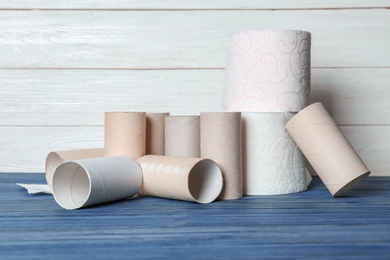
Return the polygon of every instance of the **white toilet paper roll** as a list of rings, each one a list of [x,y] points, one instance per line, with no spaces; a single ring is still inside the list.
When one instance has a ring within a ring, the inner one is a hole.
[[[125,156],[114,156],[110,157],[104,157],[72,161],[66,162],[57,167],[54,173],[52,183],[52,192],[57,203],[62,207],[69,210],[112,201],[123,199],[134,196],[140,190],[142,183],[142,170],[139,164],[132,158]]]
[[[310,55],[311,37],[310,32],[290,30],[267,30],[265,31],[246,31],[233,34],[230,41],[227,65],[225,74],[224,95],[222,106],[226,111],[259,112],[298,112],[309,104],[310,80]]]
[[[243,190],[245,195],[268,195],[285,194],[299,192],[307,190],[308,186],[308,181],[306,177],[306,172],[303,155],[298,147],[285,129],[285,124],[295,113],[247,113],[242,113],[243,135]]]

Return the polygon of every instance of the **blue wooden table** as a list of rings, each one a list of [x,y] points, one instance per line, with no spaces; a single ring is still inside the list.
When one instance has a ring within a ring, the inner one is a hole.
[[[215,202],[207,205],[148,197],[117,202],[78,210],[68,211],[59,207],[51,195],[30,195],[14,183],[44,183],[44,174],[18,174],[0,173],[0,259],[121,259],[125,258],[138,259],[144,258],[205,259],[258,259],[263,258],[338,259],[390,259],[390,177],[369,177],[353,190],[348,192],[344,197],[333,198],[318,178],[314,178],[309,191],[290,195],[266,196],[249,196],[240,200]]]

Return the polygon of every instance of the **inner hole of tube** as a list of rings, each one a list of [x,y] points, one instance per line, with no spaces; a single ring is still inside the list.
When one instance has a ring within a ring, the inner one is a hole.
[[[84,168],[82,168],[79,164],[72,162],[68,162],[59,166],[56,170],[53,177],[53,194],[55,198],[59,205],[66,209],[75,209],[79,208],[83,206],[87,200],[90,192],[90,183],[88,175]]]
[[[223,183],[222,174],[220,169],[216,163],[209,159],[205,159],[198,162],[191,170],[189,174],[188,184],[190,192],[194,199],[200,203],[209,203],[215,200],[221,192]]]

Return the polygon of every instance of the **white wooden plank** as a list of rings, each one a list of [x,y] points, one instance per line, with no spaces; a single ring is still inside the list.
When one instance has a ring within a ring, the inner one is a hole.
[[[102,147],[104,138],[103,127],[0,127],[0,159],[0,172],[44,172],[44,163],[47,153],[53,150],[62,150],[83,148]],[[347,126],[341,128],[374,175],[385,175],[390,176],[390,163],[388,159],[390,156],[390,126]]]
[[[0,172],[44,172],[46,155],[51,151],[78,149],[100,147],[104,147],[104,131],[103,127],[0,127],[0,157]]]
[[[280,0],[222,0],[185,0],[187,1],[179,0],[112,0],[108,1],[96,0],[58,0],[54,1],[50,0],[3,0],[0,4],[0,9],[28,9],[32,8],[39,9],[286,9],[309,8],[351,8],[390,7],[390,2],[387,0],[342,0],[344,1],[336,0],[319,1],[305,0],[296,0],[292,1]]]
[[[390,176],[390,126],[345,126],[340,128],[354,148],[372,173],[373,176]]]
[[[55,126],[68,125],[91,126],[103,124],[103,111],[166,111],[176,113],[198,113],[202,111],[219,111],[221,107],[221,100],[224,74],[223,70],[137,70],[133,71],[125,70],[0,70],[0,125],[9,125],[27,126],[48,125]],[[311,102],[323,102],[338,124],[348,125],[353,124],[390,124],[390,68],[381,69],[312,69]]]
[[[312,67],[383,67],[390,66],[390,20],[390,9],[379,9],[355,10],[239,11],[111,11],[2,11],[0,18],[0,68],[224,68],[226,59],[229,34],[236,31],[252,29],[273,28],[283,28],[304,29],[312,32]]]
[[[311,102],[323,102],[325,106],[338,124],[348,125],[349,124],[375,124],[379,125],[386,124],[390,124],[390,68],[383,69],[312,69]]]
[[[112,70],[107,71],[65,70],[48,71],[44,70],[0,70],[0,97],[0,125],[103,125],[103,112],[108,111],[166,111],[176,113],[197,113],[201,111],[208,111],[219,110],[221,102],[223,71],[209,71],[205,70],[189,71],[185,70],[143,71],[134,71]]]

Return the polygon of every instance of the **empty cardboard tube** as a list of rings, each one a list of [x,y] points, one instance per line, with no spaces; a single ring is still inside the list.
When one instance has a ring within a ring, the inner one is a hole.
[[[287,194],[306,191],[312,178],[307,178],[307,174],[304,161],[304,157],[300,150],[290,135],[285,128],[286,123],[292,118],[295,113],[273,112],[242,112],[243,128],[243,189],[245,195],[274,195]]]
[[[159,155],[164,155],[165,143],[165,116],[169,116],[169,113],[153,113],[147,112],[146,115],[146,154]]]
[[[52,180],[54,172],[57,167],[64,162],[73,160],[77,160],[84,159],[100,157],[104,156],[104,148],[94,148],[92,149],[75,150],[61,151],[57,151],[51,152],[47,155],[46,159],[45,170],[45,177],[48,185],[52,188]]]
[[[143,173],[143,184],[140,192],[142,195],[158,197],[202,203],[210,203],[216,199],[222,190],[223,180],[221,170],[215,162],[209,159],[192,158],[182,157],[172,157],[153,155],[146,155],[137,160],[141,166]]]
[[[351,189],[371,173],[370,172],[359,156],[340,130],[337,125],[321,103],[315,103],[307,107],[297,114],[287,123],[286,128],[300,148],[307,159],[330,192],[334,197],[339,196]]]
[[[200,157],[200,116],[166,116],[165,119],[165,156],[188,157]]]
[[[140,190],[142,183],[142,171],[138,163],[132,158],[125,156],[115,156],[111,157],[104,157],[72,161],[66,162],[60,165],[56,170],[53,176],[53,184],[52,191],[55,199],[58,204],[65,209],[71,210],[112,201],[119,200],[134,196]]]
[[[105,112],[105,137],[104,144],[105,142],[104,152],[105,156],[128,156],[136,159],[146,154],[146,116],[145,112]]]
[[[224,93],[222,105],[224,110],[231,111],[254,112],[298,112],[309,104],[310,84],[310,59],[311,35],[309,32],[297,30],[262,30],[258,31],[245,31],[232,34],[230,41],[228,59],[225,72]]]
[[[242,151],[241,118],[241,112],[206,112],[200,114],[201,122],[201,158],[208,158],[216,162],[221,169],[224,180],[224,186],[218,200],[229,200],[242,198]]]

